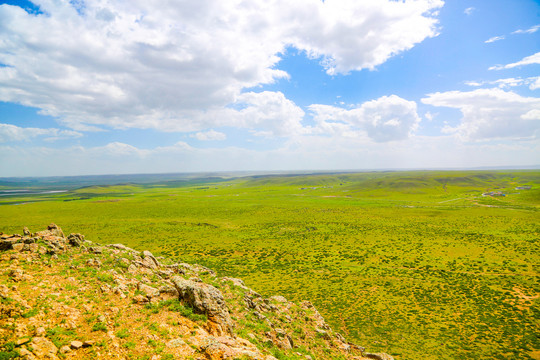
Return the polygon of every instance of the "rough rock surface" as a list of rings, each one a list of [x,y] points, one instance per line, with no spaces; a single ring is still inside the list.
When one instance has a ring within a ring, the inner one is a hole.
[[[306,301],[298,305],[281,296],[265,298],[245,285],[242,280],[234,278],[219,278],[212,270],[200,265],[171,262],[163,258],[158,259],[147,251],[140,252],[119,244],[103,246],[86,240],[82,234],[72,233],[66,239],[61,228],[52,223],[46,230],[32,234],[28,228],[23,229],[23,235],[0,233],[0,288],[0,345],[0,352],[27,359],[111,359],[126,358],[215,360],[220,359],[241,359],[272,360],[292,358],[297,359],[368,359],[393,360],[390,355],[382,353],[365,353],[362,347],[348,342],[330,327],[312,304]]]
[[[179,276],[176,276],[171,279],[179,294],[179,298],[197,311],[206,315],[210,321],[214,323],[212,328],[219,335],[228,334],[233,335],[234,326],[222,293],[212,285],[185,279]]]

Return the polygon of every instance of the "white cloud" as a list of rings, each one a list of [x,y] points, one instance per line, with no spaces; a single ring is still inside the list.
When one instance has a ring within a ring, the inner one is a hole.
[[[505,78],[492,81],[466,81],[465,84],[469,86],[478,87],[485,85],[495,85],[501,88],[508,88],[520,86],[528,85],[530,90],[534,90],[540,87],[540,76],[536,77],[532,77],[524,78],[519,77],[517,78]]]
[[[9,124],[0,123],[0,142],[16,142],[32,140],[37,137],[44,137],[44,141],[54,141],[62,139],[75,138],[83,136],[81,133],[70,130],[62,130],[54,128],[45,129],[39,128],[24,128]]]
[[[462,112],[463,116],[459,125],[455,127],[446,127],[443,131],[450,134],[456,134],[465,140],[515,139],[537,139],[540,133],[540,117],[536,111],[540,106],[540,98],[523,97],[513,92],[495,89],[480,89],[468,92],[454,91],[430,94],[422,99],[422,103],[440,107],[449,107],[458,109]]]
[[[519,61],[514,63],[512,63],[505,65],[498,65],[490,67],[489,70],[497,70],[508,69],[526,65],[536,64],[540,64],[540,52],[538,52],[530,56],[526,57]]]
[[[503,36],[495,36],[485,41],[485,43],[491,43],[501,40],[505,39],[505,38],[504,34]]]
[[[535,80],[531,82],[529,86],[530,90],[533,90],[540,89],[540,76],[533,79]]]
[[[316,125],[312,130],[313,133],[336,134],[352,137],[357,137],[364,133],[371,139],[377,142],[384,142],[407,139],[417,128],[420,121],[417,111],[417,107],[415,101],[408,101],[395,95],[385,96],[378,99],[366,102],[355,108],[348,110],[332,106],[315,104],[309,107]]]
[[[467,15],[471,15],[475,9],[474,7],[469,7],[465,9],[464,12]]]
[[[534,33],[540,29],[540,24],[538,25],[532,26],[531,28],[527,29],[520,29],[513,32],[511,33],[514,34],[529,34]]]
[[[347,0],[296,0],[255,0],[247,2],[241,0],[160,2],[107,0],[88,0],[78,9],[70,2],[35,0],[43,14],[29,14],[18,6],[0,5],[0,63],[6,66],[0,68],[0,100],[40,108],[42,114],[58,117],[62,124],[81,131],[95,130],[103,127],[118,128],[152,128],[168,131],[203,131],[227,122],[215,114],[223,114],[229,105],[238,100],[245,89],[274,82],[289,75],[278,69],[281,54],[290,46],[305,52],[312,58],[319,58],[329,74],[346,73],[353,70],[372,69],[427,38],[437,35],[436,10],[444,4],[442,0],[393,1]],[[263,113],[251,119],[243,119],[245,127],[254,127],[268,115]]]
[[[198,132],[191,137],[193,137],[200,141],[221,141],[226,139],[226,134],[210,129],[209,131],[203,132]]]

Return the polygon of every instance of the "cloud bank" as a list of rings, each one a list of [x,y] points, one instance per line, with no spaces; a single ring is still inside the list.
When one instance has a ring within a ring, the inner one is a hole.
[[[281,135],[276,125],[268,125],[271,121],[283,122],[282,116],[288,112],[296,113],[287,127],[292,128],[300,113],[277,94],[244,94],[245,89],[273,83],[289,76],[279,68],[280,58],[288,47],[295,48],[320,61],[328,74],[344,74],[354,70],[372,69],[427,38],[438,35],[436,12],[444,3],[440,0],[393,1],[347,0],[302,0],[290,1],[280,0],[166,1],[150,2],[146,1],[94,0],[79,2],[34,0],[41,12],[30,14],[20,7],[3,4],[0,8],[0,100],[39,108],[43,114],[58,118],[60,123],[75,130],[85,131],[103,128],[123,129],[127,128],[156,129],[167,131],[202,131],[224,125],[257,128],[260,124],[262,134]],[[227,112],[240,102],[246,102],[249,109],[239,110],[228,121]]]

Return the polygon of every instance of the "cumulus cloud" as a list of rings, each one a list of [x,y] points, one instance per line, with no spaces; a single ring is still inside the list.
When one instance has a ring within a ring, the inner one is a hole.
[[[193,137],[200,141],[218,141],[225,140],[226,138],[226,134],[210,129],[209,131],[203,132],[198,132],[191,137]]]
[[[474,7],[469,7],[465,9],[464,12],[467,15],[471,15],[475,9]]]
[[[463,115],[459,125],[452,127],[448,126],[443,129],[444,133],[455,134],[466,140],[515,139],[537,139],[540,132],[540,112],[536,109],[540,109],[540,98],[524,97],[510,91],[506,91],[496,88],[491,89],[480,89],[468,92],[454,91],[430,94],[422,99],[423,103],[439,107],[447,107],[459,109]]]
[[[505,39],[505,36],[496,36],[492,37],[485,41],[485,43],[491,43],[501,40]]]
[[[45,141],[54,141],[62,139],[75,138],[83,136],[81,133],[70,130],[62,130],[54,128],[45,129],[39,128],[24,128],[9,124],[4,124],[0,123],[0,142],[13,142],[28,141],[38,137],[43,137]]]
[[[327,133],[339,134],[352,137],[358,136],[358,132],[367,134],[369,138],[377,142],[384,142],[407,139],[417,128],[420,121],[417,111],[417,104],[413,101],[408,101],[395,95],[385,96],[378,99],[366,102],[355,108],[349,110],[332,106],[324,105],[311,105],[309,108],[317,125],[313,128],[313,132]]]
[[[281,54],[290,46],[304,52],[310,57],[320,59],[328,74],[345,73],[353,70],[372,69],[427,38],[437,35],[437,11],[443,4],[442,0],[391,1],[347,0],[313,0],[193,1],[162,2],[106,0],[87,0],[82,7],[79,2],[34,0],[41,12],[32,14],[17,6],[0,5],[0,86],[0,100],[40,108],[42,114],[57,117],[62,124],[81,131],[95,130],[101,128],[152,128],[168,131],[204,131],[225,122],[219,115],[240,99],[246,89],[287,78],[288,74],[278,68]],[[253,124],[269,122],[266,111],[272,111],[262,105],[263,114],[252,117]]]
[[[519,61],[514,63],[512,63],[505,65],[498,65],[490,67],[489,70],[500,70],[513,68],[526,65],[536,64],[540,64],[540,52],[538,52],[530,56],[526,57]]]

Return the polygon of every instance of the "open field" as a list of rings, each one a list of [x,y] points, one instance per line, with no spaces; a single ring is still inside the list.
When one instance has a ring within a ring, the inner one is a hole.
[[[295,300],[310,299],[330,323],[349,339],[374,351],[385,351],[400,359],[540,359],[540,288],[539,281],[540,260],[539,237],[540,171],[507,171],[480,172],[388,172],[247,177],[227,180],[211,179],[170,180],[140,185],[127,183],[117,186],[59,187],[67,192],[0,196],[0,232],[20,232],[25,225],[34,231],[51,222],[57,223],[67,232],[82,232],[89,240],[105,243],[118,243],[210,267],[225,275],[243,278],[247,285],[266,295],[280,294]],[[485,191],[502,191],[506,196],[481,196]],[[531,185],[531,190],[514,190],[520,185]],[[13,190],[14,186],[4,184],[0,191]],[[39,192],[39,184],[24,188]]]

